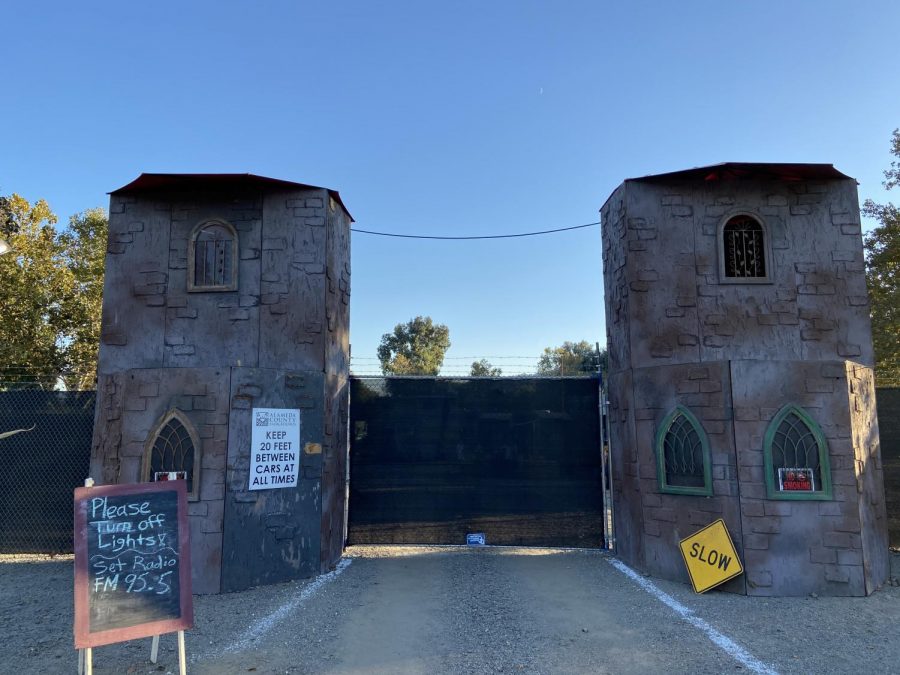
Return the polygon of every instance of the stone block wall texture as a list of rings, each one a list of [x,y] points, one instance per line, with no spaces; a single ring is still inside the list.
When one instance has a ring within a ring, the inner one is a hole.
[[[643,569],[656,576],[671,577],[671,570],[677,570],[680,581],[689,582],[678,544],[681,539],[720,518],[724,519],[740,555],[742,551],[742,521],[739,502],[738,465],[728,413],[731,408],[731,376],[726,361],[699,365],[689,364],[633,369],[634,425],[637,456],[637,473],[642,529]],[[690,409],[707,433],[711,450],[713,497],[658,494],[656,450],[654,446],[657,430],[663,419],[679,403]],[[739,592],[745,592],[744,577],[739,577],[728,583],[727,588]]]
[[[260,185],[251,181],[222,188],[170,189],[136,193],[118,191],[112,195],[98,375],[98,399],[90,470],[105,484],[141,481],[142,458],[150,435],[169,410],[179,409],[197,431],[202,444],[198,499],[189,503],[195,593],[214,593],[311,575],[335,565],[342,550],[347,441],[345,393],[349,370],[350,216],[330,191],[321,188]],[[248,491],[251,408],[256,407],[300,408],[302,459],[298,488]],[[232,224],[238,235],[238,288],[232,292],[187,292],[189,238],[196,225],[212,218]]]
[[[253,586],[313,575],[319,572],[321,539],[319,523],[321,518],[322,458],[314,446],[322,443],[324,374],[320,372],[240,368],[232,372],[227,466],[224,505],[226,517],[223,546],[223,591],[242,590]],[[302,450],[297,488],[249,491],[250,442],[252,427],[251,409],[255,407],[295,408],[300,410],[300,442]]]
[[[672,180],[661,182],[629,181],[614,192],[603,208],[604,260],[609,330],[614,361],[634,367],[725,359],[852,360],[872,366],[872,352],[856,187],[852,180],[819,182],[739,181]],[[717,229],[730,213],[751,212],[764,222],[771,245],[771,284],[720,283]]]
[[[340,210],[329,211],[326,220],[328,237],[326,243],[326,278],[325,313],[326,323],[325,344],[324,425],[322,447],[322,521],[321,568],[327,568],[340,557],[346,537],[346,523],[348,463],[350,386],[349,378],[350,225]]]
[[[745,566],[746,573],[722,588],[757,595],[866,595],[885,581],[888,571],[885,505],[872,376],[872,352],[855,181],[843,177],[783,180],[768,174],[710,181],[697,172],[627,181],[614,191],[602,209],[603,255],[610,372],[610,410],[617,550],[624,559],[653,575],[688,581],[677,542],[717,519],[723,517]],[[762,439],[771,420],[787,403],[802,406],[821,427],[827,439],[834,497],[828,501],[787,501],[766,499]],[[708,435],[712,453],[713,497],[660,494],[656,473],[655,436],[664,417],[679,403],[696,415]],[[769,245],[768,283],[734,283],[720,279],[720,228],[731,214],[753,213],[763,224]]]
[[[98,375],[98,400],[91,460],[91,475],[101,484],[142,482],[141,469],[147,440],[170,410],[181,410],[198,432],[201,445],[199,474],[195,468],[195,480],[199,477],[198,501],[189,502],[194,590],[199,593],[218,592],[220,583],[221,543],[224,524],[224,478],[228,425],[230,368],[178,369],[148,368]]]

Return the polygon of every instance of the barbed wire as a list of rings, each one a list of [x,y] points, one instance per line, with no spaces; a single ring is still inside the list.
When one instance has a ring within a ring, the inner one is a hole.
[[[512,355],[492,355],[482,356],[464,356],[446,357],[440,371],[440,375],[470,375],[472,364],[485,360],[489,362],[491,369],[499,368],[502,375],[538,375],[538,366],[542,356]],[[0,368],[0,389],[32,387],[53,388],[62,383],[66,373],[35,366],[9,366]],[[886,388],[900,387],[900,359],[881,361],[875,366],[875,381],[877,387]],[[351,357],[350,370],[353,375],[382,375],[380,360],[375,357]],[[575,371],[571,374],[576,375],[585,372],[594,372],[593,368],[589,371]]]
[[[543,356],[450,356],[444,357],[444,361],[455,360],[478,360],[485,359],[489,360],[508,359],[527,359],[540,360]],[[352,361],[372,361],[381,362],[377,357],[359,357],[353,356]]]
[[[547,355],[493,355],[446,356],[437,377],[456,377],[471,376],[471,365],[484,360],[488,361],[491,369],[500,369],[499,377],[532,376],[545,376],[549,374],[538,371],[539,362]],[[874,367],[876,388],[900,388],[900,358],[877,361]],[[350,364],[350,375],[365,377],[383,377],[380,358],[372,356],[352,356]],[[588,371],[574,371],[570,373],[564,373],[564,376],[580,376],[593,374],[596,370],[592,369]],[[554,375],[559,376],[557,370]]]
[[[478,355],[446,357],[436,377],[472,377],[472,366],[486,360],[490,371],[474,377],[579,377],[596,375],[598,368],[594,363],[586,369],[571,367],[567,363],[561,374],[558,368],[541,371],[539,368],[544,357],[529,355]],[[359,357],[353,356],[350,363],[350,375],[362,377],[383,377],[380,359],[373,357]],[[500,372],[492,376],[491,371],[498,371]]]

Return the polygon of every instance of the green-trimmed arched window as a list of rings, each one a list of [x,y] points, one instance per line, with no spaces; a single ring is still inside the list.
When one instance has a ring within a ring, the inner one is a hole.
[[[667,416],[660,425],[656,439],[656,449],[659,487],[661,492],[677,494],[712,496],[711,459],[708,438],[702,426],[693,414],[685,407],[678,405]]]
[[[832,498],[831,476],[827,444],[822,430],[806,411],[795,405],[785,405],[773,419],[766,432],[764,443],[765,478],[768,498],[773,499],[806,500],[826,500]]]

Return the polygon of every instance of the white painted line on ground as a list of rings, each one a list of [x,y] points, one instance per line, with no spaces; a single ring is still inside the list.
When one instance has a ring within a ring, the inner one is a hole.
[[[777,671],[756,658],[730,638],[720,632],[704,620],[694,614],[693,610],[682,604],[636,572],[623,562],[612,558],[607,558],[611,565],[636,582],[639,586],[676,612],[682,619],[701,631],[717,646],[728,654],[742,665],[753,672],[763,675],[778,675]]]
[[[251,647],[253,643],[270,631],[274,626],[286,618],[295,610],[323,587],[338,577],[352,562],[350,558],[342,558],[337,565],[334,570],[323,575],[318,576],[305,586],[300,593],[273,612],[259,620],[246,630],[238,640],[223,650],[227,653],[235,653]]]

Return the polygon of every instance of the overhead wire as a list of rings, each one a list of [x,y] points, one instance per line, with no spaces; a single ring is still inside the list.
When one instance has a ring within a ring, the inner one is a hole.
[[[531,232],[509,234],[489,235],[459,236],[417,235],[374,231],[357,228],[351,228],[352,232],[362,233],[379,236],[414,239],[449,240],[464,240],[497,239],[514,238],[535,236],[555,233],[580,229],[600,225],[599,221],[581,225]]]

